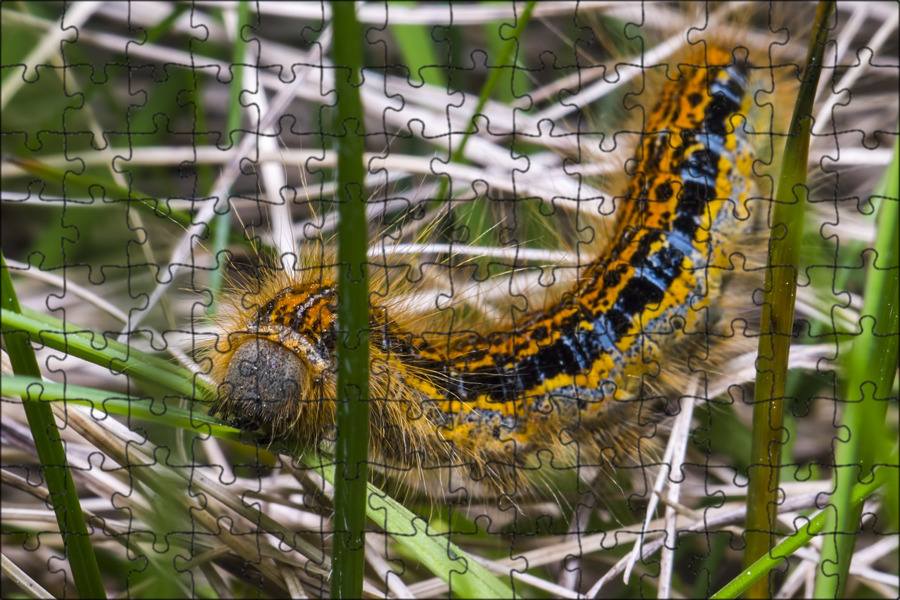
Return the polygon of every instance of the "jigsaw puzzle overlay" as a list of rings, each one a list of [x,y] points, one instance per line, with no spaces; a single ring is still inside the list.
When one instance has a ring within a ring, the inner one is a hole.
[[[381,597],[482,596],[710,596],[742,571],[751,458],[754,388],[769,239],[786,233],[772,222],[783,148],[809,45],[815,6],[713,4],[360,4],[364,68],[360,74],[365,123],[337,122],[335,80],[352,74],[331,58],[342,37],[328,5],[297,3],[3,5],[2,250],[22,314],[4,302],[2,594],[17,595],[30,585],[59,597],[86,596],[73,552],[83,537],[96,555],[107,595],[244,597],[327,596],[334,571],[334,477],[353,477],[355,466],[334,463],[338,431],[334,417],[340,347],[351,343],[338,322],[337,152],[343,137],[364,131],[366,180],[353,192],[369,224],[370,441],[364,594]],[[764,579],[771,595],[898,595],[897,316],[879,319],[868,299],[896,297],[898,258],[885,248],[898,203],[893,167],[900,96],[896,3],[849,3],[836,7],[814,110],[808,181],[792,191],[805,206],[796,309],[778,470],[775,543],[805,529],[818,511],[840,513],[843,482],[892,481],[865,501],[846,532],[831,523]],[[41,464],[46,440],[61,442],[88,536],[70,519],[60,535],[59,464]],[[24,337],[35,350],[42,380],[22,371],[17,342]],[[57,427],[34,428],[37,405],[50,408]],[[854,556],[844,576],[828,548]]]

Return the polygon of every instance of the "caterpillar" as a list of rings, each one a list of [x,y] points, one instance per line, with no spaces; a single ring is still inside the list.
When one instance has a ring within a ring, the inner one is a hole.
[[[680,80],[670,83],[649,115],[634,159],[635,169],[620,201],[621,215],[615,233],[563,298],[489,334],[472,331],[431,335],[404,330],[389,305],[371,307],[371,460],[401,477],[418,481],[437,478],[443,488],[458,469],[471,481],[499,493],[523,494],[535,486],[522,472],[538,470],[542,461],[552,460],[555,468],[596,463],[603,448],[632,453],[646,425],[659,420],[667,377],[656,375],[659,362],[679,346],[705,345],[716,318],[711,313],[729,277],[729,257],[751,220],[737,217],[755,191],[750,171],[755,154],[741,131],[749,106],[747,64],[714,47],[687,56]],[[304,448],[316,448],[331,438],[335,420],[335,358],[337,290],[334,279],[314,269],[298,274],[272,273],[254,290],[238,290],[235,301],[218,316],[221,344],[208,349],[214,379],[221,383],[219,398],[210,411],[245,429],[261,429],[272,439],[287,439]]]

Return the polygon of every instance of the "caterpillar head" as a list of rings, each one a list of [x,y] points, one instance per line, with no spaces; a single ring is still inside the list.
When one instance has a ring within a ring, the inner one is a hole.
[[[280,290],[269,300],[255,304],[259,310],[249,312],[243,321],[224,324],[231,345],[226,352],[210,352],[213,362],[213,376],[220,382],[218,399],[210,412],[218,413],[241,429],[265,431],[271,439],[287,438],[299,440],[315,434],[305,424],[317,423],[320,418],[302,418],[304,412],[313,411],[320,417],[333,413],[334,383],[335,376],[334,355],[336,292],[332,286],[292,286]]]

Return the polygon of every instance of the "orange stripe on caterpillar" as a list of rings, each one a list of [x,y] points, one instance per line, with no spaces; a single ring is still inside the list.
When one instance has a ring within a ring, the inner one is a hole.
[[[635,162],[636,168],[623,199],[618,231],[563,300],[530,314],[507,327],[484,334],[473,331],[444,335],[404,331],[384,306],[371,311],[372,462],[419,479],[422,472],[462,468],[472,480],[487,479],[499,493],[519,493],[532,488],[520,471],[537,468],[548,450],[556,467],[593,464],[605,447],[631,452],[641,435],[642,407],[666,381],[647,386],[664,357],[684,345],[708,344],[709,309],[721,291],[733,242],[748,225],[734,216],[754,191],[750,176],[753,153],[740,131],[749,103],[746,65],[735,64],[728,53],[711,49],[682,65],[683,79],[668,84],[657,107],[648,116]],[[334,422],[336,313],[338,298],[330,281],[290,281],[273,276],[257,294],[242,293],[241,302],[257,304],[248,319],[243,305],[221,318],[229,346],[223,352],[210,351],[214,377],[223,384],[213,411],[247,429],[262,429],[274,438],[288,438],[309,449],[330,438]],[[648,413],[651,421],[662,416],[656,407]]]

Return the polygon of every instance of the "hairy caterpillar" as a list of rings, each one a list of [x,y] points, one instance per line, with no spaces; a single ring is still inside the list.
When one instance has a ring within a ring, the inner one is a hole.
[[[623,196],[617,232],[562,299],[491,333],[451,332],[447,335],[408,332],[401,325],[392,306],[373,306],[371,313],[372,461],[408,478],[445,480],[457,469],[496,492],[515,494],[529,491],[533,485],[521,473],[552,461],[555,468],[595,464],[604,448],[632,452],[647,425],[659,419],[667,383],[667,368],[657,375],[660,359],[678,346],[705,346],[715,324],[714,309],[730,270],[728,259],[751,220],[737,217],[755,191],[750,172],[754,153],[741,131],[749,106],[747,65],[722,50],[711,48],[694,52],[685,59],[680,80],[668,84],[656,108],[648,115],[631,180]],[[221,383],[220,398],[212,410],[244,428],[265,430],[272,438],[287,438],[308,449],[330,438],[334,421],[336,312],[337,296],[334,281],[317,270],[296,275],[273,274],[256,290],[239,292],[239,300],[219,318],[221,344],[207,352],[213,363],[212,376]]]

